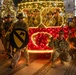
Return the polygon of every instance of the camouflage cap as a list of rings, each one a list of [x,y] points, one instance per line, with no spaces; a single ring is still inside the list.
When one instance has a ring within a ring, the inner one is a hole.
[[[58,9],[57,7],[56,12],[60,12],[59,13],[61,12],[59,8]]]
[[[17,17],[17,19],[20,19],[25,18],[22,13],[19,13]]]
[[[53,14],[50,10],[47,14],[48,15],[52,15]]]
[[[4,17],[7,18],[12,18],[15,17],[9,14],[6,14],[8,15]]]
[[[39,12],[39,10],[37,9],[35,9],[34,12]]]
[[[61,30],[59,32],[60,35],[64,34],[64,32],[65,31]]]

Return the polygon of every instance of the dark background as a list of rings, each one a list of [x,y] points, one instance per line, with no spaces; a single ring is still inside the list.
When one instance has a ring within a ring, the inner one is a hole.
[[[15,7],[17,7],[18,3],[19,3],[23,0],[13,0]]]

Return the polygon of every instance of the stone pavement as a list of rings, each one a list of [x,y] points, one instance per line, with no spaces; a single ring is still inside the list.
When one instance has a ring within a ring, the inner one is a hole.
[[[26,60],[25,57],[22,55],[19,61],[20,62],[18,62],[16,67],[12,69],[10,68],[11,58],[10,59],[6,59],[6,54],[5,56],[4,54],[0,56],[0,58],[3,58],[1,59],[0,60],[0,75],[12,75],[23,68],[26,67],[26,62],[25,64]],[[30,61],[31,64],[35,59],[38,59],[31,54],[30,55],[30,56],[31,56],[29,61]],[[34,53],[34,55],[35,55],[35,54]]]
[[[22,56],[19,61],[16,68],[11,69],[9,66],[10,64],[11,59],[1,60],[0,63],[0,75],[76,75],[76,59],[75,61],[73,60],[70,62],[65,62],[63,66],[58,59],[58,62],[57,60],[56,67],[55,68],[51,68],[51,60],[50,62],[48,58],[39,58],[41,57],[37,58],[39,55],[35,54],[30,54],[30,62],[29,66],[26,66],[25,62],[25,58]]]

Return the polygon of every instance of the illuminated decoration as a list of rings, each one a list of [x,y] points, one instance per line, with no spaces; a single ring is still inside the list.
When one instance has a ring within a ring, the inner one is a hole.
[[[32,2],[26,2],[20,3],[18,4],[19,10],[24,10],[26,8],[28,9],[30,5],[30,8],[33,8],[42,9],[46,7],[60,7],[60,8],[64,7],[64,5],[63,1],[34,1]],[[25,6],[26,6],[27,7],[25,7]]]
[[[28,45],[28,50],[43,50],[41,51],[46,50],[51,50],[51,48],[49,48],[47,44],[48,44],[48,41],[49,37],[54,36],[52,37],[56,38],[58,36],[58,32],[62,29],[64,30],[65,34],[65,38],[67,38],[68,30],[68,28],[66,27],[63,28],[58,26],[58,27],[44,28],[29,28],[29,38],[30,36],[29,40],[30,38]],[[51,36],[49,36],[49,35],[50,35]]]
[[[31,36],[31,39],[34,45],[37,46],[41,45],[41,42],[46,45],[45,46],[49,45],[48,44],[48,40],[50,36],[51,39],[52,35],[50,33],[46,32],[37,32],[35,33]],[[42,40],[45,39],[47,41]]]
[[[33,12],[35,9],[38,10],[40,13],[39,14],[36,14],[36,16],[39,16],[40,20],[39,22],[37,19],[35,20],[36,23],[38,21],[39,23],[37,23],[37,25],[34,25],[34,27],[38,27],[38,26],[42,25],[43,27],[48,27],[44,24],[43,20],[44,16],[46,16],[46,14],[50,11],[54,12],[56,9],[59,9],[61,12],[63,14],[64,11],[64,4],[63,1],[32,1],[32,2],[25,2],[24,0],[23,2],[18,4],[18,12],[23,12],[26,14],[30,11],[30,13],[32,12],[32,13],[35,13]],[[62,20],[64,20],[63,18]],[[32,25],[31,27],[33,27]],[[63,15],[62,16],[63,16]],[[64,22],[64,21],[63,21]]]
[[[50,37],[54,36],[52,37],[56,38],[58,36],[58,32],[61,30],[65,31],[64,32],[64,36],[66,40],[67,39],[69,31],[69,29],[67,26],[63,27],[59,27],[58,25],[58,27],[44,28],[29,28],[29,38],[30,36],[28,46],[27,48],[29,53],[49,53],[53,52],[53,49],[48,46],[48,41],[47,41],[49,38]],[[75,31],[75,28],[71,29],[70,30],[72,33]],[[44,37],[47,35],[48,35],[48,37]],[[74,36],[74,34],[71,35]],[[40,33],[41,33],[41,34],[40,35]],[[45,34],[46,35],[44,35],[44,34]],[[49,37],[49,35],[50,35],[50,36]]]
[[[3,17],[7,16],[7,14],[10,14],[14,17],[16,17],[16,13],[14,5],[13,0],[3,0],[3,2],[0,12],[0,16]]]
[[[59,33],[60,29],[63,29],[64,30],[66,34],[65,35],[65,39],[67,36],[68,32],[68,28],[66,27],[63,28],[62,26],[53,27],[52,25],[52,27],[48,27],[44,24],[43,19],[44,21],[44,18],[49,11],[52,11],[53,12],[57,9],[59,9],[63,14],[64,10],[64,5],[63,1],[60,0],[60,1],[55,0],[57,1],[38,1],[40,0],[36,1],[32,0],[30,3],[30,1],[28,2],[24,0],[23,1],[23,2],[18,4],[18,12],[22,12],[26,14],[28,18],[28,12],[30,16],[31,14],[32,16],[32,13],[36,16],[40,18],[37,20],[36,18],[35,23],[37,23],[37,26],[36,24],[34,25],[34,20],[33,23],[34,26],[32,26],[32,22],[31,25],[31,27],[29,27],[29,42],[27,47],[28,51],[28,52],[33,53],[49,53],[53,52],[52,48],[48,47],[48,41],[49,37],[52,37],[52,35],[55,39],[58,35],[58,31]],[[35,10],[39,12],[34,12]],[[28,22],[29,23],[32,21]],[[38,23],[36,22],[38,21]]]
[[[52,53],[53,51],[53,49],[49,50],[42,50],[44,51],[40,50],[28,50],[29,53]]]

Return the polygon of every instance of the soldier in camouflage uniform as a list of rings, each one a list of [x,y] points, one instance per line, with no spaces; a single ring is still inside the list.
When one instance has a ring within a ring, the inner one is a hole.
[[[34,23],[34,27],[37,27],[40,23],[40,14],[39,10],[35,9],[33,12],[34,16],[33,23]]]
[[[23,18],[24,18],[22,13],[20,13],[17,17],[18,21],[16,23],[15,22],[13,26],[13,30],[15,29],[19,29],[17,28],[22,29],[28,31],[28,27],[24,21]],[[17,63],[20,58],[21,54],[21,50],[19,50],[15,48],[14,48],[16,51],[14,55],[12,60],[11,65],[12,68],[15,67]],[[25,49],[27,48],[23,48],[26,60],[26,64],[28,67],[29,61],[29,54],[27,50]]]
[[[0,38],[2,38],[2,34],[3,26],[2,28],[3,22],[3,20],[0,16]]]
[[[31,11],[28,11],[27,16],[26,20],[27,18],[27,22],[29,26],[30,27],[36,27],[40,24],[40,20],[39,11],[37,10],[34,11],[30,10]]]
[[[29,24],[29,27],[34,27],[32,26],[33,24],[33,19],[31,17],[31,11],[28,11],[27,13],[26,22],[28,26]]]
[[[55,26],[55,19],[53,17],[53,13],[50,11],[51,12],[47,13],[47,19],[48,20],[44,21],[44,23],[47,27],[54,26]]]
[[[11,30],[11,28],[13,24],[13,15],[12,17],[9,13],[6,17],[7,20],[5,21],[4,22],[2,26],[3,26],[2,29],[3,27],[2,36],[2,41],[3,43],[8,56],[10,57],[10,51],[11,53],[10,47],[10,43],[9,38]]]
[[[63,23],[63,19],[61,15],[60,16],[60,11],[61,10],[57,9],[56,10],[54,13],[54,17],[52,17],[56,20],[54,20],[55,26],[61,26]]]
[[[70,48],[69,52],[72,58],[72,60],[75,60],[76,58],[76,29],[74,32],[74,36],[68,38],[68,40],[70,43]]]
[[[70,61],[71,60],[71,56],[69,54],[69,44],[64,38],[64,32],[61,30],[59,33],[59,37],[57,39],[51,40],[53,41],[49,43],[52,43],[48,46],[53,47],[53,51],[54,50],[52,54],[51,61],[52,59],[52,67],[55,67],[55,62],[60,56],[61,63],[64,63],[64,61]]]

